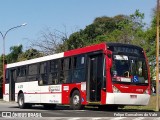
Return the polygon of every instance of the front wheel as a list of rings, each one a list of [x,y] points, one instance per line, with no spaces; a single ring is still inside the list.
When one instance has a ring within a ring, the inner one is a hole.
[[[70,99],[70,105],[71,109],[75,110],[79,110],[83,108],[84,107],[81,103],[81,96],[78,90],[75,90],[72,94],[72,95]]]

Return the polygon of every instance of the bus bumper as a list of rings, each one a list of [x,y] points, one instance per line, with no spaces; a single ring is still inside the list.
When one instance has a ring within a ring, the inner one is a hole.
[[[106,93],[106,104],[110,104],[125,105],[147,105],[149,103],[150,95],[148,94],[140,94],[124,93]]]

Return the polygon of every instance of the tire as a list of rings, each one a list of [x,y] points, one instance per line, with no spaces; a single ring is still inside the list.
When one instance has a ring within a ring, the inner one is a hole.
[[[20,94],[18,97],[18,104],[20,109],[22,109],[26,108],[26,105],[24,101],[24,95],[25,94],[21,93]]]
[[[74,110],[79,110],[84,108],[84,107],[81,103],[81,96],[78,90],[75,90],[75,92],[74,90],[70,99],[70,108]]]

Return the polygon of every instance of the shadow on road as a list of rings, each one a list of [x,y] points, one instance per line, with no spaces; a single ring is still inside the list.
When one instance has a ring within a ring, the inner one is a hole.
[[[98,107],[87,106],[81,111],[85,110],[90,111],[102,111],[106,112],[104,111],[109,112],[156,112],[152,110],[140,109],[142,110],[138,109],[128,109],[118,108],[118,110],[103,109],[99,109]],[[57,110],[55,111],[60,110],[72,110],[69,106],[65,105],[57,105],[56,108],[53,109],[49,108],[45,108],[41,105],[32,105],[32,108],[29,109],[34,110]],[[17,106],[10,106],[12,107],[8,107],[11,108],[20,108]]]

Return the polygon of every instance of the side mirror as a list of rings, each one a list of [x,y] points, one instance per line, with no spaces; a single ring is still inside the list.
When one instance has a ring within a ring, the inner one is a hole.
[[[112,66],[112,58],[108,58],[108,67],[111,68]]]
[[[106,54],[108,59],[107,60],[108,64],[107,62],[107,68],[109,68],[109,70],[112,66],[112,51],[108,50],[104,53]]]

